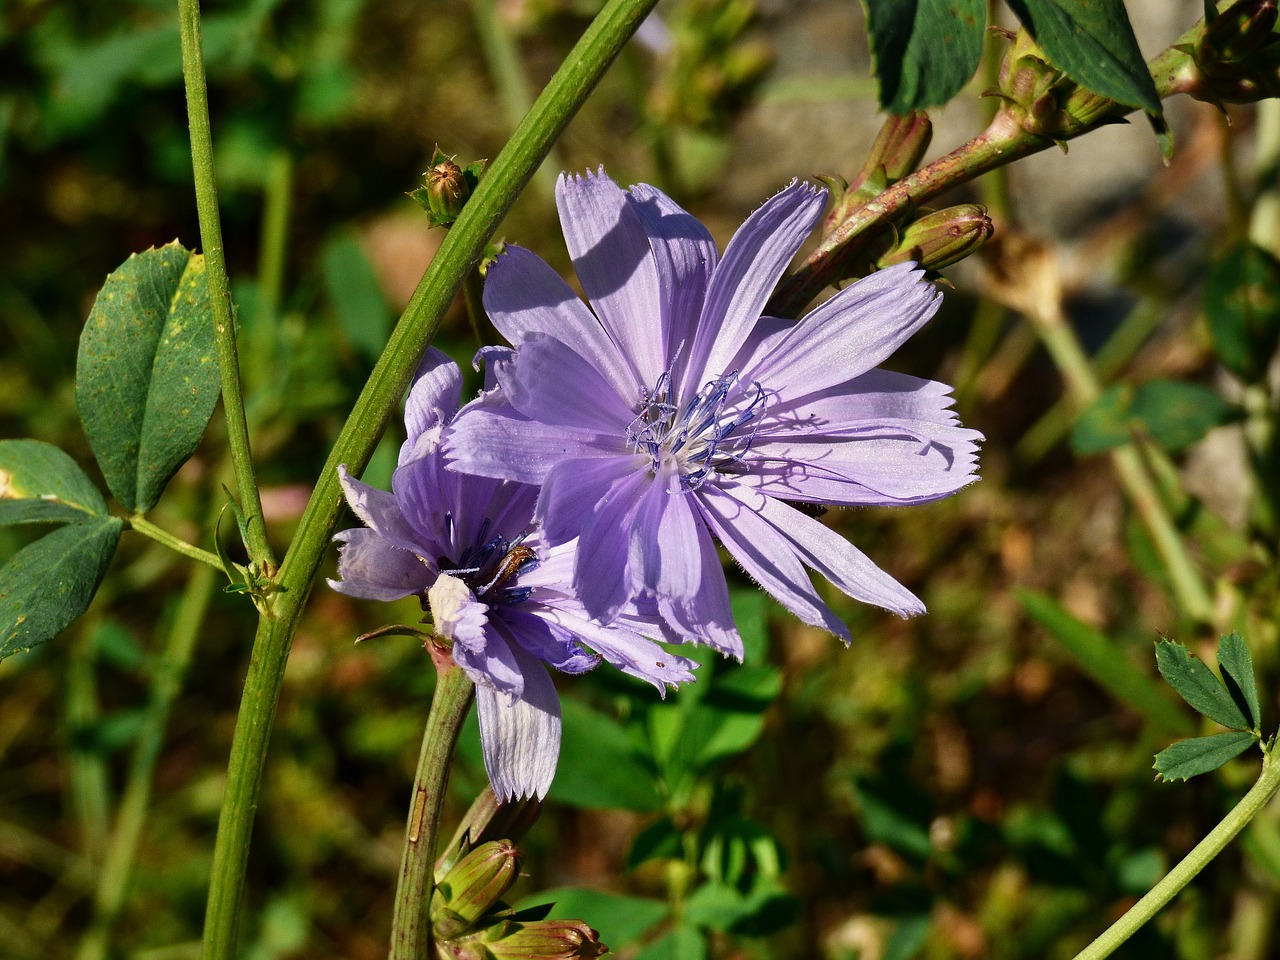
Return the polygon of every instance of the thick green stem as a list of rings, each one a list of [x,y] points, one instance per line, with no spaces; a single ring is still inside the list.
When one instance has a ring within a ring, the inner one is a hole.
[[[430,956],[431,934],[429,907],[434,885],[433,870],[441,810],[451,762],[461,728],[469,708],[474,687],[470,680],[446,652],[432,654],[437,667],[437,684],[423,737],[409,810],[391,932],[390,960],[426,960]]]
[[[215,554],[192,545],[147,520],[141,514],[134,514],[128,518],[130,528],[167,547],[187,557],[198,561],[216,570],[223,571],[223,564]]]
[[[1136,904],[1082,952],[1074,960],[1100,960],[1109,956],[1166,905],[1215,857],[1227,846],[1280,789],[1280,765],[1267,754],[1261,777],[1225,818],[1172,870]]]
[[[465,276],[482,255],[484,246],[544,157],[632,33],[656,4],[656,0],[610,0],[592,23],[482,179],[457,221],[452,226],[405,310],[333,448],[300,521],[297,533],[282,563],[273,600],[275,618],[260,623],[251,656],[229,760],[226,789],[215,846],[204,932],[205,960],[225,960],[235,955],[238,918],[244,884],[250,835],[268,742],[291,642],[322,557],[332,535],[342,503],[336,467],[344,463],[356,475],[362,471]]]
[[[254,473],[240,374],[234,317],[221,231],[214,172],[213,149],[201,39],[199,0],[178,0],[180,35],[198,217],[214,321],[229,449],[234,466],[240,505],[248,520],[247,548],[250,558],[268,575],[274,572],[275,562],[267,537],[258,487]]]
[[[134,748],[125,788],[108,843],[94,898],[94,920],[78,951],[76,960],[102,960],[107,957],[111,930],[123,907],[152,789],[152,775],[162,746],[169,713],[192,655],[215,583],[215,572],[204,565],[194,568],[173,618],[161,659],[155,664],[144,725]]]

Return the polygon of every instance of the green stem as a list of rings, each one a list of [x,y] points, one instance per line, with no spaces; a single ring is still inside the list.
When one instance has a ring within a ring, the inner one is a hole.
[[[409,811],[391,931],[390,960],[427,960],[430,954],[431,934],[429,907],[434,885],[433,869],[440,817],[452,757],[463,722],[468,712],[474,687],[471,681],[448,654],[432,652],[437,666],[437,683],[423,737]]]
[[[106,758],[102,752],[90,746],[78,744],[73,737],[69,750],[70,758],[69,769],[71,794],[82,837],[82,849],[87,859],[96,863],[104,856],[108,829],[110,801]],[[91,729],[101,721],[96,679],[97,657],[94,638],[102,620],[92,614],[79,624],[75,653],[67,659],[66,694],[67,722],[72,732]]]
[[[293,175],[293,162],[288,150],[281,148],[273,152],[268,161],[264,183],[264,199],[257,268],[258,302],[251,322],[245,331],[249,349],[246,372],[251,394],[266,380],[274,376],[278,366],[280,308],[284,279]]]
[[[357,476],[363,469],[466,274],[478,262],[490,237],[551,147],[657,0],[609,0],[554,76],[485,175],[429,265],[328,457],[279,571],[272,618],[261,621],[254,642],[228,764],[226,788],[215,845],[204,931],[205,960],[225,960],[235,955],[237,927],[253,819],[269,737],[290,646],[321,559],[333,533],[342,502],[336,467],[343,463]]]
[[[1112,451],[1111,458],[1121,484],[1148,531],[1169,575],[1175,599],[1184,612],[1198,622],[1211,623],[1213,609],[1212,600],[1135,446],[1127,444]],[[1101,386],[1090,362],[1074,332],[1055,304],[1044,304],[1038,313],[1034,312],[1029,316],[1046,349],[1062,374],[1077,410],[1085,410],[1101,393]]]
[[[1262,774],[1252,788],[1219,824],[1179,863],[1135,905],[1083,951],[1074,960],[1100,960],[1109,956],[1192,881],[1199,872],[1227,846],[1280,789],[1280,763],[1273,762],[1271,755],[1266,754]]]
[[[198,561],[219,571],[223,571],[224,567],[217,555],[188,543],[147,520],[141,514],[134,514],[127,518],[130,528],[147,537],[187,557]]]
[[[232,303],[221,231],[214,171],[213,149],[201,39],[199,0],[178,0],[180,35],[198,217],[214,322],[229,449],[234,466],[241,507],[248,520],[248,541],[246,545],[251,560],[268,576],[275,572],[275,561],[267,539],[260,495],[254,473],[241,381]]]
[[[102,960],[107,957],[111,931],[123,907],[151,795],[153,773],[162,745],[170,711],[191,658],[215,583],[215,571],[203,566],[194,567],[170,626],[162,657],[154,666],[145,721],[131,759],[124,791],[111,833],[95,892],[93,921],[77,952],[77,960]]]

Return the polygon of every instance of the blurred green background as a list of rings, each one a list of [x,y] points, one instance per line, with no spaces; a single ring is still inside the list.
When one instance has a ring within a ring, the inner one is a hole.
[[[851,649],[797,622],[731,573],[747,665],[705,663],[699,684],[666,699],[605,672],[564,682],[565,738],[558,783],[531,833],[519,898],[559,889],[560,911],[587,919],[624,958],[822,957],[830,960],[1071,957],[1200,838],[1253,779],[1252,759],[1183,785],[1153,783],[1151,755],[1198,724],[1188,710],[1144,700],[1160,635],[1209,651],[1219,629],[1245,633],[1267,692],[1276,682],[1273,486],[1235,410],[1270,400],[1264,384],[1241,385],[1218,365],[1203,310],[1205,275],[1236,271],[1250,218],[1275,200],[1276,103],[1230,112],[1185,102],[1169,104],[1178,151],[1168,168],[1143,123],[1100,131],[957,194],[989,205],[1002,239],[983,259],[953,268],[945,310],[889,366],[955,384],[963,420],[986,434],[980,483],[936,505],[829,513],[858,546],[927,602],[929,615],[909,621],[832,597],[856,638]],[[281,553],[330,442],[441,236],[408,197],[436,146],[463,162],[491,156],[594,13],[591,1],[231,0],[206,6],[204,26],[222,213],[265,507]],[[147,705],[165,668],[162,639],[207,596],[195,653],[165,728],[145,830],[107,957],[195,958],[228,747],[254,623],[250,605],[191,574],[185,561],[129,535],[94,606],[55,642],[0,664],[0,958],[82,957],[99,873],[139,741],[156,723]],[[6,1],[0,16],[0,434],[51,441],[94,470],[74,406],[75,343],[99,285],[132,252],[174,240],[199,246],[174,11],[169,3]],[[850,1],[664,0],[643,38],[626,49],[499,232],[568,270],[550,191],[557,170],[604,166],[618,182],[652,181],[691,208],[723,243],[750,210],[795,176],[857,173],[879,125],[860,9]],[[404,637],[353,645],[354,636],[421,611],[356,603],[318,586],[291,655],[252,852],[244,957],[383,957],[410,784],[433,680],[428,658]],[[1017,308],[1032,268],[1046,273],[1103,381],[1196,383],[1227,405],[1179,433],[1146,421],[1148,462],[1214,596],[1214,625],[1192,624],[1169,599],[1167,578],[1108,461],[1105,410],[1078,428],[1058,370]],[[1269,957],[1280,876],[1280,825],[1269,813],[1123,952],[1125,957]],[[151,519],[196,543],[210,544],[224,468],[218,416],[203,448],[175,479]],[[1130,4],[1143,52],[1154,55],[1196,19],[1199,3]],[[981,131],[983,74],[935,118],[934,157]],[[460,750],[446,830],[484,783],[473,727]],[[466,367],[476,346],[459,302],[437,341]],[[392,428],[364,478],[385,487],[400,439]],[[0,559],[35,534],[0,528]],[[1275,299],[1271,267],[1255,287]]]

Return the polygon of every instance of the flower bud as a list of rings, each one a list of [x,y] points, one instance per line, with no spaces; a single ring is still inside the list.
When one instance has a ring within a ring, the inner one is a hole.
[[[436,148],[428,170],[424,174],[425,184],[408,194],[428,213],[433,226],[450,226],[457,218],[476,185],[485,165],[483,161],[474,162],[462,168]]]
[[[479,846],[460,859],[438,884],[430,906],[431,921],[437,937],[441,939],[454,939],[470,929],[495,906],[517,878],[520,865],[520,852],[508,841],[490,841]]]
[[[994,227],[983,206],[976,204],[963,204],[927,214],[911,224],[902,232],[895,249],[877,258],[876,265],[882,267],[914,260],[925,269],[939,269],[964,259],[982,246],[994,234]]]
[[[485,943],[487,950],[498,960],[573,960],[599,957],[609,950],[599,939],[598,933],[583,921],[569,920],[543,920],[526,923],[511,923],[501,938]]]
[[[1245,60],[1263,49],[1280,41],[1275,32],[1277,20],[1277,0],[1240,0],[1208,22],[1195,59],[1208,71],[1213,65],[1232,64]]]

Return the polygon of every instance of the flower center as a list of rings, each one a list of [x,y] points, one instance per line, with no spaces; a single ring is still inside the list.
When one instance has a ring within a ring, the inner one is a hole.
[[[441,574],[447,574],[461,580],[472,592],[478,600],[489,606],[518,604],[528,598],[532,588],[511,585],[518,576],[537,564],[537,555],[533,548],[523,544],[524,534],[511,541],[500,535],[487,539],[491,521],[486,518],[473,545],[466,548],[456,562],[447,557],[438,557],[438,568]],[[453,539],[454,522],[451,514],[446,514],[445,519],[449,539]]]
[[[738,383],[737,371],[709,381],[685,403],[677,403],[671,395],[671,374],[669,370],[659,377],[653,389],[642,394],[638,417],[627,427],[627,438],[637,453],[648,453],[654,474],[670,469],[677,471],[685,489],[697,489],[714,472],[726,470],[749,451],[758,423],[746,430],[762,413],[766,404],[764,390],[757,381],[750,384],[755,394],[743,405],[748,393],[741,390],[731,403],[729,397]]]

